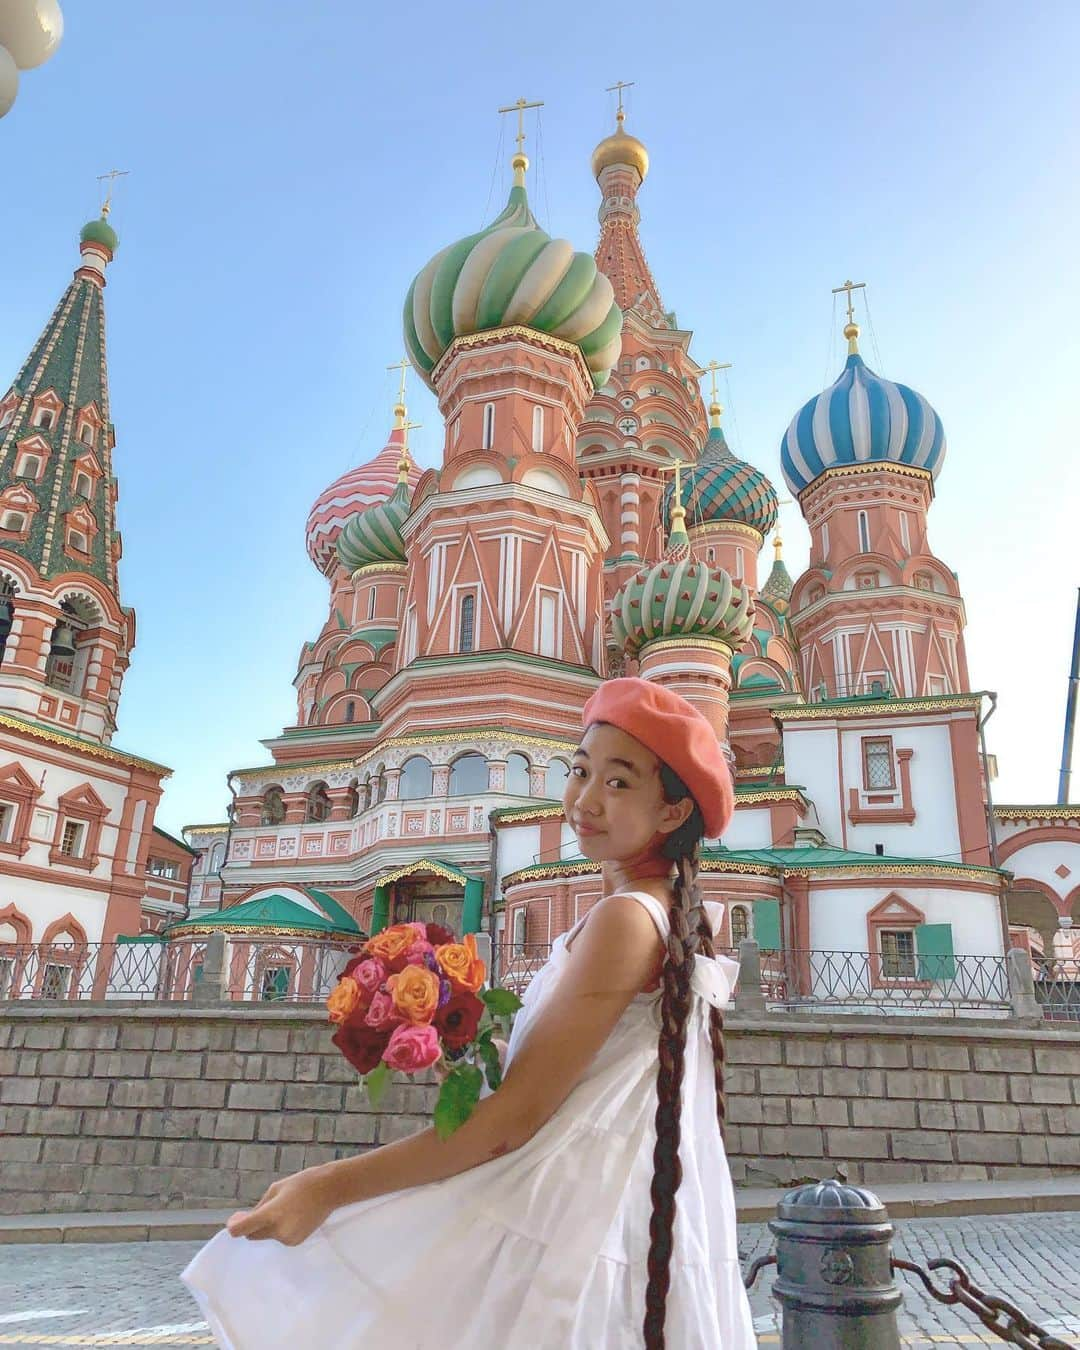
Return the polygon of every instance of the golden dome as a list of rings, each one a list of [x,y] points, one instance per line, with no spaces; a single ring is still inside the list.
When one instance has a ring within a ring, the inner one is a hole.
[[[591,163],[594,176],[598,178],[605,168],[618,164],[627,164],[636,169],[642,182],[647,175],[649,167],[648,152],[642,142],[635,137],[625,132],[623,126],[624,114],[620,111],[617,117],[617,128],[614,134],[607,137],[598,144],[593,153]]]

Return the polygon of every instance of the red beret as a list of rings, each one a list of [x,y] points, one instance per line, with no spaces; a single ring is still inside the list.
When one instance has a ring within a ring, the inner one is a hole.
[[[734,808],[734,791],[730,772],[720,743],[709,721],[682,697],[654,682],[635,677],[611,679],[601,684],[585,705],[582,722],[586,729],[597,722],[613,725],[643,744],[682,779],[704,817],[706,839],[719,837],[730,822]]]

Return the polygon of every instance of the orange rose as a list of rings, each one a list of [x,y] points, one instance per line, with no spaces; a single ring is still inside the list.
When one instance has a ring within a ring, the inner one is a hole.
[[[370,939],[365,945],[365,953],[382,961],[393,970],[399,970],[404,964],[404,959],[408,949],[417,939],[417,933],[412,924],[398,924],[387,928]]]
[[[466,934],[462,942],[436,946],[435,956],[440,968],[450,981],[455,992],[476,993],[482,986],[486,978],[486,965],[479,958],[474,934]]]
[[[344,1023],[356,1009],[361,999],[361,989],[357,982],[350,977],[346,976],[341,978],[338,984],[327,999],[327,1007],[330,1021],[336,1023]]]
[[[390,976],[387,983],[394,1006],[400,1014],[412,1023],[430,1023],[438,1007],[440,989],[439,978],[424,966],[406,966],[401,973]]]

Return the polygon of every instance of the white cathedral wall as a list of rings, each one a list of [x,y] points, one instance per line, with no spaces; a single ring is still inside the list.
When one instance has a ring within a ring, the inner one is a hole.
[[[497,833],[498,847],[498,857],[497,868],[500,879],[536,862],[540,847],[540,829],[538,823],[530,823],[499,829]]]
[[[777,842],[772,839],[771,816],[769,808],[738,808],[722,839],[723,846],[730,849],[761,849],[773,847]],[[716,840],[707,840],[706,845],[715,845]]]
[[[927,923],[952,925],[953,950],[956,955],[1003,955],[1000,913],[996,896],[960,889],[883,885],[829,890],[827,882],[811,885],[809,900],[811,945],[815,951],[867,951],[866,915],[889,895],[898,895],[923,913]]]
[[[1076,842],[1058,841],[1034,843],[1009,855],[1002,865],[1017,878],[1034,880],[1044,882],[1061,900],[1074,889],[1080,877],[1080,834]],[[1063,878],[1054,870],[1063,865],[1069,869],[1069,874]]]
[[[85,890],[77,886],[58,886],[53,883],[32,878],[20,878],[4,884],[3,893],[5,901],[11,903],[30,920],[32,927],[32,942],[37,943],[41,941],[47,928],[56,920],[70,914],[82,927],[90,944],[100,942],[107,905],[107,897],[99,891]],[[62,942],[70,940],[60,936],[57,941]]]

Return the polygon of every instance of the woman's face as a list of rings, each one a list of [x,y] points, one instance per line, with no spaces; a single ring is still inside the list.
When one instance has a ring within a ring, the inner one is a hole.
[[[594,861],[622,861],[658,853],[666,837],[686,820],[694,808],[690,797],[672,804],[664,800],[658,756],[619,728],[596,723],[587,730],[573,758],[563,797],[564,813],[578,837],[582,855]]]

